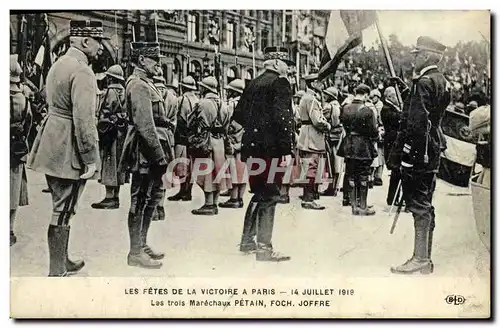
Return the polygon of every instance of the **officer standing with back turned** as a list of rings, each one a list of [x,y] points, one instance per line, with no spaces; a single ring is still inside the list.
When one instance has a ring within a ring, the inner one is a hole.
[[[391,161],[400,163],[404,197],[409,211],[413,214],[415,231],[413,256],[402,265],[391,268],[391,273],[402,274],[410,274],[416,272],[424,274],[432,273],[434,266],[431,260],[431,254],[435,221],[434,208],[432,204],[433,193],[435,189],[436,177],[440,163],[440,154],[444,147],[444,137],[441,133],[439,127],[445,111],[450,101],[450,85],[437,67],[442,58],[446,47],[432,38],[424,36],[418,38],[416,49],[412,51],[415,55],[415,73],[412,86],[404,102],[403,115],[395,151],[391,153]]]

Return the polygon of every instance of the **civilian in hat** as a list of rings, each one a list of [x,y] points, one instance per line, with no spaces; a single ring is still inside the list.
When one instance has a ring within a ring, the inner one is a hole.
[[[226,86],[228,101],[228,109],[231,120],[228,131],[226,146],[226,158],[231,164],[229,167],[232,180],[232,188],[230,191],[230,198],[227,202],[219,204],[219,207],[226,208],[244,208],[243,197],[245,192],[247,181],[244,174],[246,169],[246,165],[241,159],[241,142],[244,131],[242,126],[233,119],[234,112],[245,86],[243,79],[235,79]]]
[[[289,57],[288,50],[280,47],[269,47],[264,49],[265,71],[249,83],[246,87],[235,110],[234,118],[244,129],[242,140],[242,161],[246,161],[249,157],[262,159],[267,165],[261,174],[249,176],[250,188],[254,194],[246,211],[240,247],[240,252],[256,252],[256,261],[283,261],[290,260],[290,257],[274,252],[271,240],[274,225],[275,207],[280,198],[279,181],[268,181],[268,176],[272,160],[280,160],[284,159],[283,164],[288,166],[291,162],[293,135],[291,124],[292,93],[290,84],[287,78],[280,74],[288,69]]]
[[[166,128],[164,138],[166,138],[168,147],[168,157],[171,161],[175,159],[175,141],[174,136],[177,124],[178,106],[178,100],[176,90],[171,84],[165,86],[165,80],[162,75],[159,80],[162,83],[154,85],[160,85],[164,87],[163,91],[164,99],[164,107],[165,111],[158,116],[162,117],[161,121],[163,126]],[[164,207],[166,187],[172,187],[172,181],[170,177],[168,179],[164,179],[165,183],[161,185],[162,195],[161,199],[153,218],[154,221],[161,221],[165,219],[165,212]],[[172,172],[168,172],[171,176]]]
[[[218,214],[218,199],[220,191],[231,188],[230,179],[224,178],[220,178],[219,172],[224,168],[225,160],[225,154],[224,139],[227,133],[231,118],[226,105],[219,97],[217,89],[218,85],[217,81],[212,75],[203,79],[199,84],[202,97],[198,105],[193,114],[193,118],[189,125],[189,145],[195,166],[207,160],[212,161],[213,167],[211,172],[196,177],[196,182],[202,189],[205,195],[205,203],[201,208],[192,210],[193,215],[214,215]],[[199,159],[203,161],[197,161]]]
[[[22,70],[17,60],[17,55],[11,55],[10,58],[10,246],[14,245],[18,240],[14,232],[14,226],[18,207],[28,205],[27,190],[27,178],[25,166],[28,150],[27,136],[28,136],[32,121],[32,117],[30,104],[21,87],[21,78]]]
[[[427,274],[433,272],[434,265],[431,259],[435,215],[432,200],[436,182],[436,174],[439,169],[441,151],[445,148],[443,143],[444,137],[439,127],[447,106],[450,102],[450,91],[451,87],[437,66],[441,60],[446,47],[432,38],[423,36],[418,38],[416,48],[413,52],[415,56],[415,72],[411,89],[407,94],[403,107],[403,116],[400,128],[398,140],[391,154],[391,166],[396,167],[401,166],[403,190],[407,208],[413,215],[415,235],[413,256],[402,265],[391,268],[391,272],[399,274],[410,274],[416,272]]]
[[[168,197],[168,201],[189,201],[192,199],[191,192],[192,188],[190,162],[190,156],[187,149],[188,141],[188,126],[190,116],[194,109],[198,105],[199,99],[194,93],[197,89],[196,83],[193,77],[187,75],[180,84],[181,95],[178,99],[177,125],[174,136],[175,142],[175,156],[177,160],[181,159],[185,162],[178,162],[175,167],[175,174],[180,180],[180,188],[178,193],[172,196]]]
[[[349,190],[343,189],[344,194],[350,193],[350,202],[352,209],[352,214],[365,216],[370,215],[374,215],[376,212],[367,205],[368,189],[368,182],[370,174],[370,167],[377,153],[374,143],[378,135],[375,117],[373,110],[366,105],[371,88],[364,84],[360,84],[355,90],[355,96],[351,103],[344,107],[340,118],[346,134],[339,147],[338,155],[344,157],[346,166],[345,173],[347,177],[349,186]]]
[[[336,87],[330,87],[323,91],[325,103],[324,110],[326,121],[331,125],[331,129],[326,135],[325,139],[327,148],[326,154],[329,159],[330,171],[332,174],[333,181],[328,184],[328,188],[321,194],[324,196],[336,196],[338,180],[342,166],[343,160],[336,154],[343,134],[343,128],[340,122],[340,105],[338,101],[339,92]]]
[[[302,98],[299,105],[299,113],[301,121],[301,126],[297,145],[298,153],[301,163],[302,176],[304,176],[307,181],[303,187],[302,207],[306,209],[319,210],[325,209],[325,207],[316,203],[315,200],[319,198],[318,186],[322,182],[318,181],[318,170],[325,169],[321,165],[326,150],[325,139],[325,133],[329,131],[331,126],[323,115],[321,100],[321,89],[317,81],[317,74],[302,77],[306,82],[306,93]]]
[[[101,173],[99,182],[105,186],[106,192],[105,198],[100,202],[91,204],[92,208],[99,209],[114,209],[119,208],[119,196],[120,186],[126,182],[128,177],[127,172],[118,172],[118,165],[123,148],[128,126],[128,122],[127,111],[125,105],[125,88],[123,87],[124,77],[124,72],[120,65],[113,65],[105,73],[108,81],[103,100],[98,116],[98,126],[101,160]]]
[[[97,56],[102,47],[101,43],[104,38],[102,23],[97,21],[70,21],[70,49],[54,63],[49,70],[46,82],[47,101],[49,107],[48,116],[38,133],[28,161],[28,166],[34,170],[45,174],[48,185],[51,191],[53,206],[52,217],[48,230],[48,242],[50,258],[49,276],[62,276],[79,271],[84,265],[83,261],[74,262],[68,259],[68,244],[70,232],[70,220],[73,216],[87,180],[93,178],[100,167],[99,160],[98,135],[96,124],[97,97],[98,93],[95,75],[89,65]]]
[[[129,115],[130,123],[119,167],[120,172],[131,171],[131,204],[128,216],[128,225],[130,241],[130,248],[127,259],[128,265],[151,269],[161,268],[162,264],[159,260],[165,258],[163,253],[153,251],[147,241],[148,233],[154,213],[161,200],[163,192],[162,187],[163,183],[162,178],[167,169],[168,162],[173,159],[169,157],[168,132],[168,127],[163,121],[165,109],[163,96],[154,84],[153,79],[160,67],[160,48],[157,42],[133,42],[132,47],[131,59],[135,67],[133,72],[126,82],[126,105]]]

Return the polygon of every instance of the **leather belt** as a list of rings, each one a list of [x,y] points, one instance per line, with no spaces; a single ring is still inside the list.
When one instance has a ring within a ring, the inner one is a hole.
[[[313,124],[311,120],[301,120],[301,124],[304,125],[311,125]]]
[[[63,109],[53,106],[49,106],[48,113],[48,114],[71,120],[73,119],[72,113],[68,110],[67,109]]]

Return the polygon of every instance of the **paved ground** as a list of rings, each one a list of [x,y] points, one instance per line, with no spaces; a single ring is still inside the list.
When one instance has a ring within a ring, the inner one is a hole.
[[[325,277],[333,274],[348,275],[352,277],[389,277],[389,266],[402,263],[411,255],[413,244],[413,221],[410,214],[402,213],[394,235],[388,234],[393,218],[387,214],[385,203],[388,177],[385,176],[384,186],[371,189],[369,200],[378,212],[374,217],[355,217],[350,214],[350,208],[341,206],[341,197],[323,197],[319,202],[327,206],[325,211],[303,210],[300,206],[300,189],[291,189],[291,205],[277,205],[273,242],[277,250],[291,256],[293,261],[281,263],[257,263],[252,255],[242,255],[237,251],[245,209],[219,209],[219,215],[214,217],[194,216],[190,213],[191,209],[201,206],[203,199],[201,189],[194,187],[192,202],[166,202],[167,221],[152,222],[149,244],[154,248],[166,252],[164,267],[159,270],[150,270],[128,267],[125,262],[128,249],[127,215],[129,204],[129,185],[123,187],[121,195],[121,207],[116,210],[95,210],[90,207],[91,203],[102,199],[105,189],[94,180],[88,183],[79,205],[78,212],[73,221],[70,248],[72,257],[83,257],[87,264],[78,276],[108,276],[231,277],[251,277],[271,275],[293,277]],[[436,264],[434,276],[449,277],[468,277],[474,280],[489,281],[489,254],[478,238],[475,226],[470,195],[453,196],[449,193],[463,193],[464,190],[438,181],[435,197],[437,219],[433,260]],[[19,209],[16,230],[19,242],[11,248],[11,276],[46,276],[48,269],[48,253],[46,241],[51,205],[50,195],[41,193],[46,181],[42,175],[28,171],[30,205]],[[167,190],[167,196],[174,194],[177,189]],[[247,193],[245,203],[251,197]]]

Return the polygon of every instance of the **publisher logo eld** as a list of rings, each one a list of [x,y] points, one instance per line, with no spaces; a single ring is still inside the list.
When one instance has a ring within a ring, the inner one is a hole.
[[[466,300],[463,296],[459,295],[448,295],[445,299],[445,300],[447,304],[458,305],[464,304],[465,300]]]

